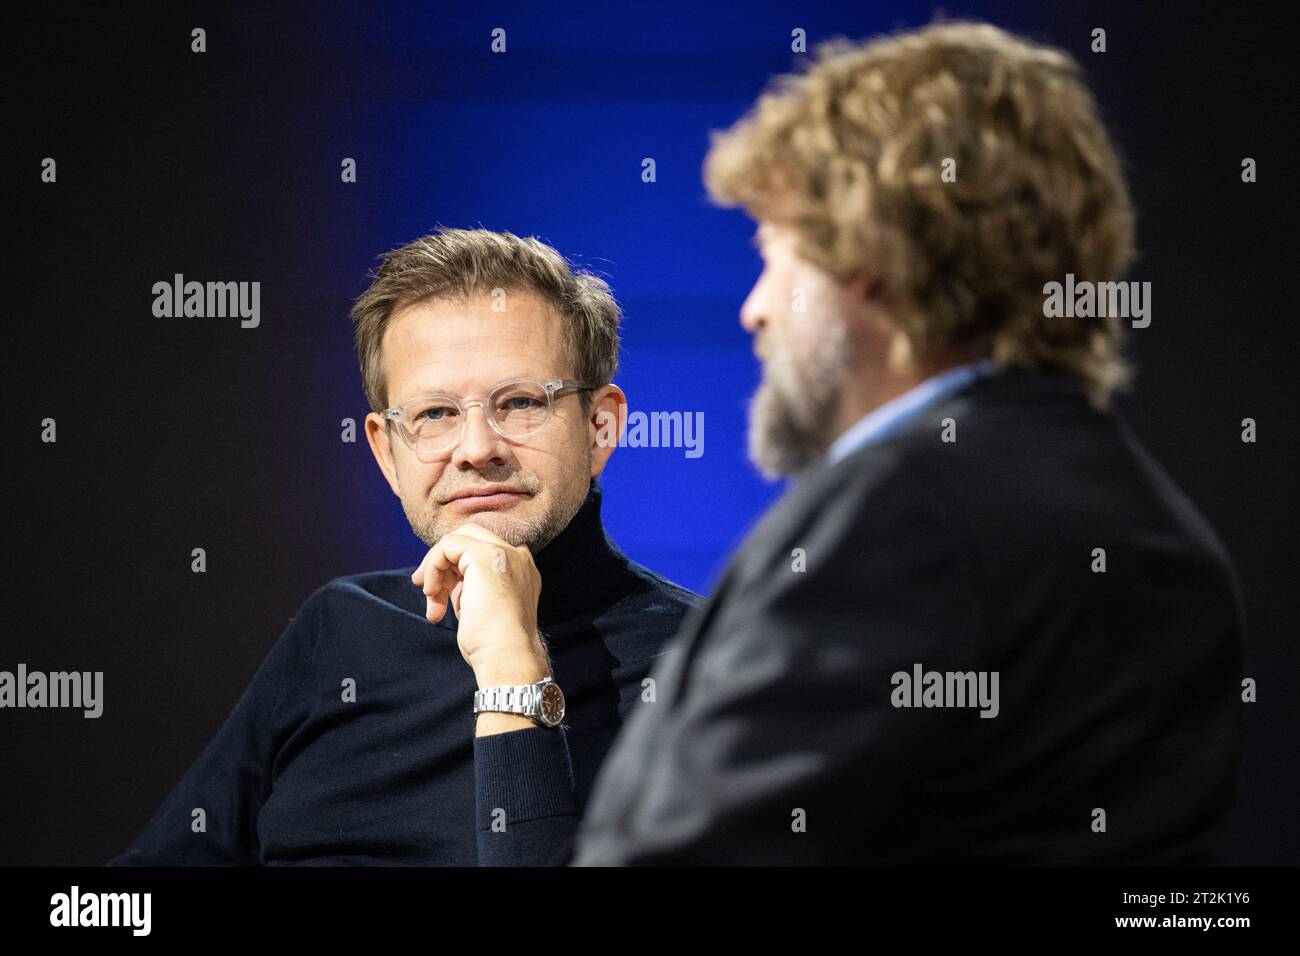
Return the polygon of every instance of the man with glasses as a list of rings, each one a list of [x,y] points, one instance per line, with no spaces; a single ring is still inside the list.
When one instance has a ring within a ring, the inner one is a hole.
[[[602,530],[599,477],[614,449],[604,423],[620,419],[627,400],[612,379],[617,367],[619,309],[603,280],[573,271],[558,252],[535,239],[481,230],[442,230],[388,253],[352,313],[367,400],[366,434],[375,459],[427,552],[418,566],[337,578],[312,594],[276,643],[223,727],[117,864],[477,864],[503,833],[543,861],[565,851],[546,821],[581,811],[600,763],[624,719],[639,706],[651,664],[697,597],[627,558]],[[564,767],[562,786],[531,787],[531,766]]]

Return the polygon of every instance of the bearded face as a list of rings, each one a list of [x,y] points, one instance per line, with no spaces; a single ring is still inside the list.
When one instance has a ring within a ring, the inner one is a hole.
[[[750,404],[748,451],[752,463],[769,477],[788,474],[806,466],[824,454],[835,435],[841,396],[852,369],[854,344],[841,309],[841,290],[832,277],[796,254],[794,233],[765,222],[757,233],[765,267],[741,310],[742,325],[754,335],[754,349],[763,364],[762,381]]]

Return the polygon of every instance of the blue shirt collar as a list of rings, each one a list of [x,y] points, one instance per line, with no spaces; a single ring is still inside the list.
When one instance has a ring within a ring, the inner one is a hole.
[[[827,453],[828,462],[834,463],[871,442],[878,441],[895,433],[930,404],[964,387],[980,377],[990,375],[997,371],[997,363],[991,359],[983,359],[972,363],[953,367],[924,381],[910,390],[876,408],[852,425],[833,442]]]

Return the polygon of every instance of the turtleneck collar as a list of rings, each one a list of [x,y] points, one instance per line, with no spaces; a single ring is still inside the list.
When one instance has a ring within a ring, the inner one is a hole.
[[[543,581],[538,610],[538,624],[544,634],[547,628],[606,608],[620,596],[629,584],[628,559],[606,533],[601,518],[602,491],[598,478],[593,478],[586,498],[566,527],[533,558]],[[441,624],[453,628],[458,625],[450,607]]]

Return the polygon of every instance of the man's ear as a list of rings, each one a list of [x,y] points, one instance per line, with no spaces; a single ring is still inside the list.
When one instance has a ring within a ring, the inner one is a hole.
[[[391,433],[386,420],[377,413],[372,412],[367,414],[365,421],[365,429],[370,448],[393,493],[400,498],[400,489],[396,466],[391,446]]]
[[[621,388],[611,383],[593,391],[588,422],[592,454],[591,473],[593,477],[600,475],[621,438],[627,422],[627,399]]]
[[[852,316],[850,327],[856,336],[864,339],[873,350],[894,339],[897,333],[895,304],[887,294],[882,279],[874,273],[862,272],[843,282],[842,289],[846,314]]]
[[[846,301],[857,310],[868,312],[878,317],[880,313],[889,311],[890,303],[886,301],[883,281],[877,276],[868,272],[860,272],[843,282],[842,288]]]

